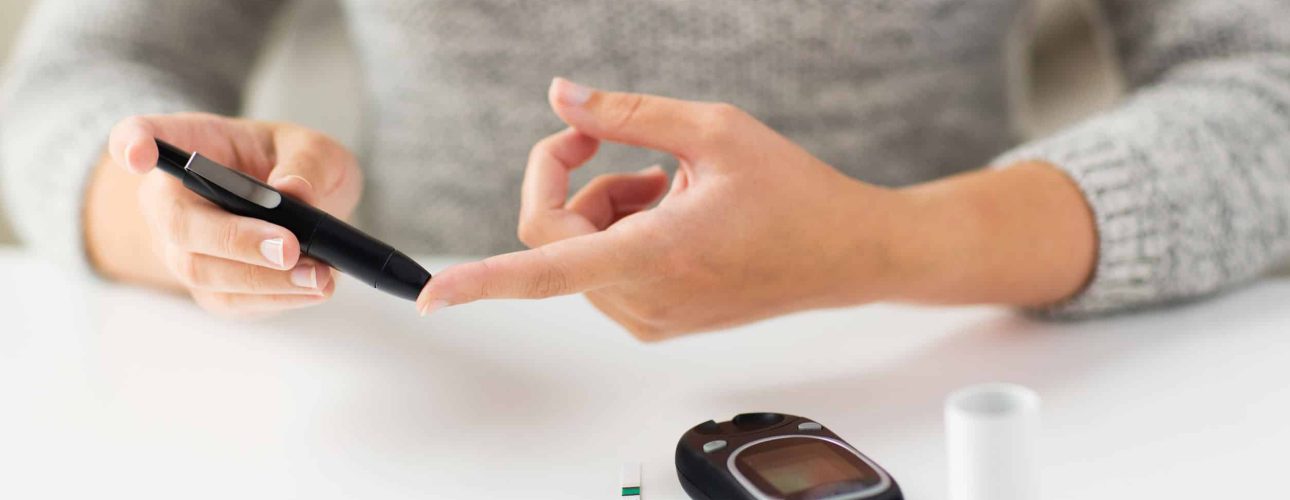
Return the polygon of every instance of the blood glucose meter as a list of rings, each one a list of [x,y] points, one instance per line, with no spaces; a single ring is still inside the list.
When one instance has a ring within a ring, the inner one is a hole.
[[[692,428],[683,435],[676,448],[675,462],[680,483],[691,498],[702,500],[853,500],[904,500],[899,487],[888,473],[835,434],[815,421],[797,416],[775,413],[746,413],[737,415],[730,421],[718,423],[710,420]]]

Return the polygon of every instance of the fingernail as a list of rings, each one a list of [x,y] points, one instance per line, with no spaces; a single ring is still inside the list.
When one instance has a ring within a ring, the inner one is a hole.
[[[126,148],[125,153],[126,170],[137,173],[143,172],[147,168],[136,166],[135,163],[133,151],[138,148],[137,144],[131,143]]]
[[[127,169],[131,171],[135,171],[136,170],[132,164],[132,152],[135,146],[132,142],[126,146],[124,153],[124,157]]]
[[[293,285],[300,287],[312,289],[318,289],[317,269],[315,265],[299,265],[290,271],[290,280]]]
[[[652,173],[656,171],[663,171],[663,166],[656,164],[649,167],[639,170],[638,173],[645,174]]]
[[[278,267],[283,267],[285,261],[282,238],[274,238],[261,241],[259,249],[262,255],[272,264]]]
[[[582,106],[588,102],[593,91],[589,88],[565,79],[557,77],[553,81],[553,88],[557,102],[569,106]]]
[[[316,281],[318,290],[325,289],[330,282],[332,278],[330,267],[323,265],[314,265],[316,272]]]
[[[451,305],[445,300],[440,299],[429,302],[426,306],[421,309],[420,313],[422,317],[424,317],[438,310]]]

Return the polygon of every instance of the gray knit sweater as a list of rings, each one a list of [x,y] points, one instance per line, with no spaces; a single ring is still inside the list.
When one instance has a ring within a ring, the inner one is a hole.
[[[543,93],[554,74],[606,88],[735,103],[852,177],[886,185],[902,185],[1020,159],[1045,159],[1065,169],[1080,185],[1096,215],[1101,247],[1094,279],[1078,297],[1056,309],[1061,314],[1083,315],[1201,296],[1258,276],[1290,249],[1290,0],[1100,0],[1133,94],[1117,108],[1037,143],[1018,145],[1010,131],[1005,57],[1008,35],[1028,18],[1026,0],[839,0],[795,1],[675,0],[340,0],[365,70],[366,137],[360,152],[367,181],[358,223],[407,251],[482,254],[514,249],[519,184],[528,147],[562,126],[548,109]],[[284,0],[45,0],[31,20],[0,104],[0,152],[9,207],[26,242],[74,267],[85,268],[80,216],[87,174],[100,156],[109,126],[125,115],[193,110],[238,114],[250,69]],[[580,177],[648,165],[656,154],[610,147]]]

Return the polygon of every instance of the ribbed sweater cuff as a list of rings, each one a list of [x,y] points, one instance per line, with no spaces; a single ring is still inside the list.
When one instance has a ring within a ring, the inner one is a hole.
[[[1135,157],[1135,151],[1117,138],[1114,130],[1100,130],[1091,124],[1056,136],[1021,146],[1001,156],[991,164],[997,169],[1026,161],[1040,161],[1055,165],[1075,181],[1088,203],[1094,217],[1098,239],[1097,263],[1089,281],[1079,293],[1063,302],[1031,310],[1038,315],[1055,318],[1079,318],[1147,304],[1159,298],[1159,292],[1150,279],[1154,266],[1167,249],[1159,225],[1162,218],[1151,213],[1155,210],[1148,202],[1152,187],[1142,176],[1142,170],[1133,166],[1143,164],[1143,159]]]

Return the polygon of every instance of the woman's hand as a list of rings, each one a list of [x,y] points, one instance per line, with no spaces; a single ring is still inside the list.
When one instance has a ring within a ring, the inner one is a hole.
[[[117,124],[110,133],[109,150],[112,173],[100,171],[93,184],[123,184],[119,173],[143,174],[135,192],[142,228],[154,258],[130,255],[130,242],[115,241],[130,233],[105,217],[124,221],[125,207],[112,207],[111,196],[96,190],[104,210],[94,211],[96,188],[92,185],[87,216],[87,238],[93,260],[101,270],[116,277],[182,287],[205,309],[227,315],[263,313],[317,304],[332,296],[335,284],[328,266],[301,256],[299,242],[289,230],[260,220],[230,214],[184,188],[180,181],[160,173],[150,173],[159,155],[153,138],[159,138],[186,150],[195,151],[224,165],[235,168],[338,217],[348,217],[359,200],[362,181],[355,159],[345,148],[324,134],[294,125],[246,120],[206,114],[178,114],[131,117]],[[159,266],[166,271],[159,277],[140,267]]]
[[[423,310],[495,297],[543,297],[586,291],[590,302],[642,339],[655,339],[681,333],[718,328],[807,308],[843,305],[888,296],[900,285],[891,278],[907,274],[888,237],[898,220],[900,202],[894,192],[851,180],[745,113],[729,105],[680,101],[658,97],[593,91],[557,79],[549,95],[555,112],[572,127],[543,140],[532,149],[523,188],[519,237],[534,249],[449,268],[434,277],[418,301]],[[670,187],[662,168],[600,176],[567,200],[568,173],[592,157],[601,139],[669,152],[679,158],[679,167]]]
[[[643,340],[656,340],[684,333],[722,328],[804,309],[858,304],[878,300],[937,302],[1001,302],[1038,306],[1075,294],[1091,272],[1096,239],[1089,210],[1072,182],[1051,165],[1035,164],[971,173],[901,190],[883,189],[848,178],[747,114],[729,105],[683,101],[651,96],[597,91],[557,79],[549,90],[552,108],[571,128],[544,139],[532,149],[523,188],[519,235],[532,249],[447,268],[432,279],[417,302],[424,314],[439,308],[489,298],[536,298],[583,292],[595,306]],[[593,157],[601,139],[672,153],[680,163],[669,189],[667,176],[659,167],[598,177],[570,199],[566,196],[569,172]]]

